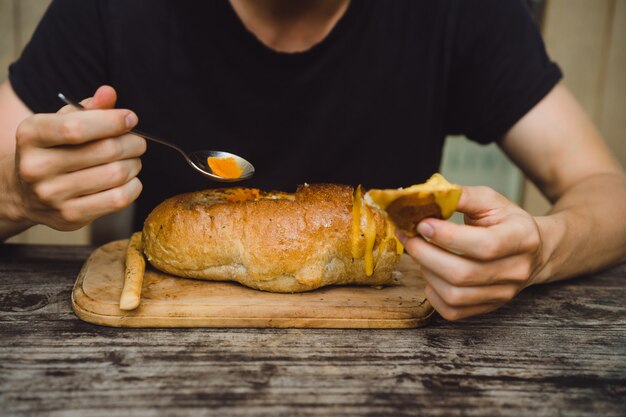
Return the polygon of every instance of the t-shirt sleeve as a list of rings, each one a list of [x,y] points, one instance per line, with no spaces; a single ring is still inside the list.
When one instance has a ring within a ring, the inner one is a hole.
[[[460,0],[457,4],[459,10],[449,76],[446,110],[446,134],[462,134],[479,143],[487,143],[500,140],[510,128],[550,92],[563,76],[559,67],[549,59],[537,26],[523,0],[492,0],[466,1]]]
[[[97,0],[54,0],[47,10],[30,40],[18,60],[9,66],[9,80],[18,97],[35,113],[47,113],[57,111],[63,104],[57,96],[60,91],[70,97],[80,99],[91,96],[97,87],[108,82],[107,74],[105,37]]]

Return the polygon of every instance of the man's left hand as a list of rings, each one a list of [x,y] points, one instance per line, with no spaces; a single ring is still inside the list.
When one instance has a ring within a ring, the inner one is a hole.
[[[532,282],[541,264],[542,241],[539,229],[533,217],[508,199],[487,187],[463,187],[463,193],[456,209],[465,216],[465,226],[429,217],[418,224],[417,230],[422,237],[409,238],[402,234],[398,236],[405,246],[407,253],[421,265],[426,284],[425,293],[433,307],[446,319],[455,320],[492,311],[509,301]]]

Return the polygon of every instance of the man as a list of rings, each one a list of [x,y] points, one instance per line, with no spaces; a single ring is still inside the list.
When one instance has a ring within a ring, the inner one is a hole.
[[[171,194],[210,186],[171,151],[153,145],[143,157],[142,183],[138,178],[145,141],[128,133],[140,120],[143,129],[178,142],[185,149],[218,149],[240,154],[257,166],[257,176],[247,185],[291,190],[300,182],[362,183],[367,187],[396,187],[422,181],[437,169],[445,134],[462,133],[481,143],[496,141],[555,204],[549,216],[533,217],[497,193],[485,187],[466,187],[458,209],[465,214],[466,226],[427,218],[418,227],[421,238],[401,237],[408,253],[424,267],[427,297],[444,318],[456,319],[495,310],[528,285],[571,277],[626,260],[626,180],[623,171],[573,97],[559,81],[561,71],[546,57],[541,38],[520,0],[431,1],[311,0],[216,0],[208,2],[57,0],[51,7],[19,61],[11,67],[9,81],[0,87],[0,184],[4,197],[0,205],[0,233],[5,238],[39,222],[61,230],[75,229],[137,200],[137,227],[153,206]],[[65,107],[58,111],[57,92],[85,98],[86,112]]]

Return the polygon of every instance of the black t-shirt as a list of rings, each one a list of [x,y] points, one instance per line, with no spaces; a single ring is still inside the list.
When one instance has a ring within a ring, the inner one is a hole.
[[[19,60],[10,67],[10,80],[16,93],[33,112],[54,112],[63,105],[56,96],[59,91],[76,98],[90,97],[99,85],[110,84],[118,90],[118,106],[133,109],[141,119],[138,128],[175,141],[186,150],[202,149],[223,150],[240,154],[255,165],[256,176],[240,185],[292,191],[298,183],[333,182],[378,187],[399,187],[421,182],[438,170],[445,135],[461,133],[482,144],[500,139],[508,129],[549,92],[562,76],[558,68],[547,56],[537,28],[522,0],[352,0],[345,14],[325,39],[303,53],[280,53],[266,47],[244,27],[227,0],[55,0],[50,7]],[[137,204],[135,224],[137,228],[154,205],[176,193],[224,185],[211,182],[190,169],[179,154],[150,142],[140,176],[145,188]]]

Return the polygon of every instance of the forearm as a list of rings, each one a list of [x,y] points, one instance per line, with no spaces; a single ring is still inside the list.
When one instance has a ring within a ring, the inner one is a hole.
[[[15,180],[14,155],[7,155],[0,158],[0,242],[31,227],[33,223],[27,220],[23,215],[23,211],[19,200],[17,188],[17,181]]]
[[[626,177],[618,172],[594,175],[578,183],[565,192],[557,201],[548,215],[536,218],[543,242],[540,267],[532,279],[535,283],[555,281],[591,272],[626,260]]]

